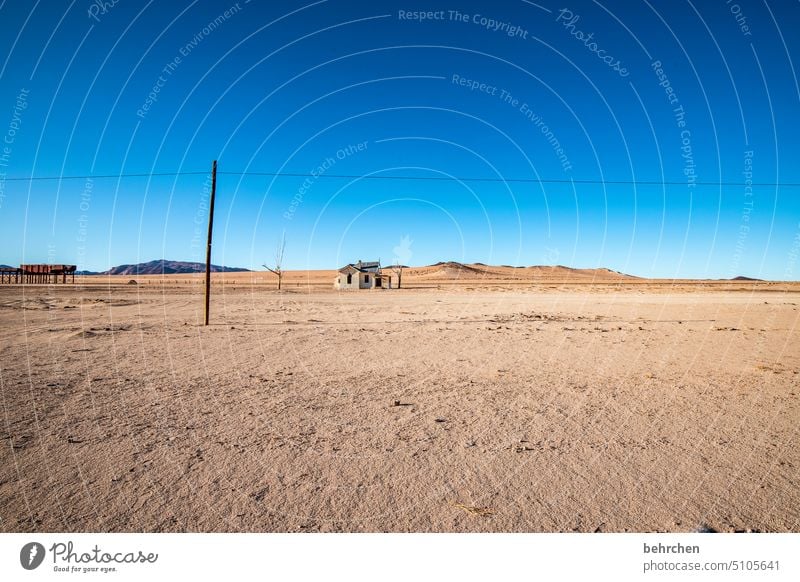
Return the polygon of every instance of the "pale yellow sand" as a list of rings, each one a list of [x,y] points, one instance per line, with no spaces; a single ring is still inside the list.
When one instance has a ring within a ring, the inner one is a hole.
[[[705,523],[717,530],[800,531],[800,340],[800,287],[796,284],[711,283],[678,285],[586,276],[511,278],[505,270],[495,278],[407,272],[410,290],[336,293],[331,290],[332,272],[288,274],[284,294],[271,290],[275,277],[263,273],[216,276],[211,327],[202,328],[202,276],[132,277],[140,284],[108,286],[109,278],[93,278],[86,287],[0,287],[0,445],[0,531],[690,531]]]

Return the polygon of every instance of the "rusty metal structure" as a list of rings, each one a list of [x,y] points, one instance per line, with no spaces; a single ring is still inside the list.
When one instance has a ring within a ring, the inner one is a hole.
[[[9,268],[7,267],[0,269],[0,283],[15,283],[32,284],[41,283],[45,284],[58,283],[67,284],[67,275],[71,276],[71,283],[74,283],[75,277],[76,265],[52,264],[23,264],[18,268]]]

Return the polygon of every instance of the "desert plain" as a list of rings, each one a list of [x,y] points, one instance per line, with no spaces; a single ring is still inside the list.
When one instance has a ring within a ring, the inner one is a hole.
[[[115,532],[230,531],[241,532],[501,532],[800,531],[800,284],[750,281],[658,281],[630,278],[610,271],[447,264],[405,270],[401,289],[335,292],[332,271],[286,272],[280,293],[270,273],[213,274],[210,326],[203,326],[203,276],[79,277],[75,285],[0,285],[0,532]]]

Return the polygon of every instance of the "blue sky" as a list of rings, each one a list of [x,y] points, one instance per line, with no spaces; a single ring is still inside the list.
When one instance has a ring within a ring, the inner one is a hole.
[[[797,2],[500,2],[165,2],[75,2],[2,2],[0,15],[0,263],[62,262],[93,270],[154,259],[203,260],[208,173],[213,159],[219,159],[214,263],[255,268],[271,258],[283,231],[287,237],[285,268],[333,268],[358,259],[427,264],[442,260],[520,265],[543,264],[610,268],[642,276],[727,278],[739,275],[776,279],[799,279],[800,193],[800,179],[798,138],[800,41],[792,31],[800,20]],[[27,181],[18,177],[176,173],[184,175]],[[399,176],[453,180],[340,179],[334,176]],[[460,178],[491,178],[499,181],[464,181]],[[257,173],[308,174],[277,177]]]

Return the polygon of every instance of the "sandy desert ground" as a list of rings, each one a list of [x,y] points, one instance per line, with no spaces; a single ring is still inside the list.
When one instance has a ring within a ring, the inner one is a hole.
[[[212,326],[202,327],[202,278],[194,276],[120,278],[83,278],[77,286],[0,286],[0,437],[0,531],[692,531],[704,525],[714,530],[800,531],[800,310],[800,285],[741,282],[648,282],[600,272],[551,272],[549,278],[508,269],[480,276],[444,267],[405,273],[406,290],[333,293],[330,273],[288,273],[282,294],[273,290],[274,279],[266,273],[215,275]]]

